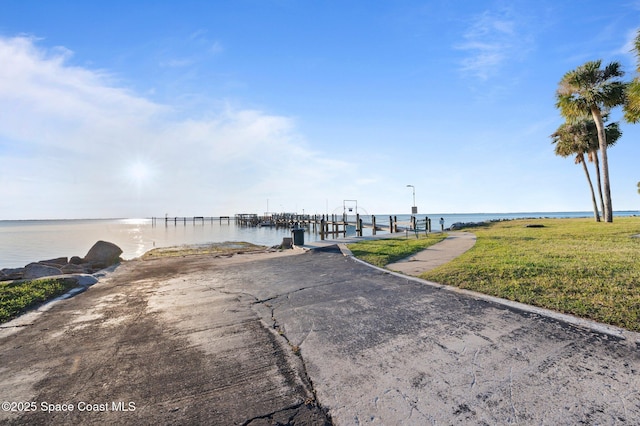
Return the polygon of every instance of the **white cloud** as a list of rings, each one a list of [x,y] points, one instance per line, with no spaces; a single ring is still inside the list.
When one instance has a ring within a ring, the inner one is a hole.
[[[467,56],[461,61],[461,69],[463,73],[472,75],[482,80],[486,80],[499,71],[504,64],[522,51],[525,47],[523,35],[518,33],[516,21],[504,14],[497,14],[489,12],[485,12],[476,18],[463,36],[464,41],[453,47],[459,50],[466,52]]]
[[[110,77],[106,73],[65,65],[71,54],[67,49],[56,48],[49,52],[36,48],[33,39],[25,38],[0,39],[0,82],[0,101],[3,105],[3,113],[0,117],[0,126],[3,136],[37,145],[60,146],[68,147],[75,142],[79,142],[79,148],[87,143],[71,137],[69,133],[76,133],[88,128],[112,128],[136,120],[144,120],[160,112],[165,108],[132,95],[125,90],[110,86]]]
[[[624,45],[615,53],[630,57],[630,60],[636,61],[636,55],[634,51],[635,41],[637,35],[640,30],[639,28],[635,28],[635,29],[627,31]]]
[[[189,36],[189,40],[190,39],[209,46],[208,49],[209,53],[215,54],[219,54],[224,51],[224,47],[222,43],[218,40],[211,41],[207,35],[208,31],[203,29],[199,29],[201,30],[196,31]]]
[[[170,105],[160,105],[115,85],[107,73],[68,65],[71,51],[63,49],[46,50],[38,47],[34,38],[0,38],[0,122],[0,218],[93,217],[176,214],[232,214],[242,211],[260,211],[266,198],[285,200],[294,206],[285,206],[289,211],[299,202],[310,210],[315,199],[323,206],[328,195],[335,194],[342,180],[356,173],[356,167],[309,149],[303,137],[296,132],[295,122],[291,118],[269,114],[262,111],[226,107],[185,119],[183,110],[178,115]]]
[[[219,54],[223,52],[224,51],[224,47],[221,42],[217,41],[216,41],[211,44],[209,51],[214,54]]]

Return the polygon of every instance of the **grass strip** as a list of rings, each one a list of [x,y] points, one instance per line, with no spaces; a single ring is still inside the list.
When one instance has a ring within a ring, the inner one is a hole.
[[[616,217],[613,223],[597,223],[591,219],[526,219],[491,223],[471,230],[477,237],[475,246],[457,259],[419,276],[424,279],[557,311],[640,332],[640,217]],[[400,239],[388,239],[354,244],[349,247],[356,257],[378,266],[383,266],[419,251],[418,247],[409,248],[410,242]]]
[[[476,244],[471,250],[454,260],[420,276],[425,279],[549,309],[640,332],[640,237],[640,217],[616,217],[613,223],[597,223],[591,219],[568,219],[518,220],[494,223],[472,230],[477,236]],[[526,227],[533,224],[543,227]]]
[[[61,295],[73,288],[78,284],[74,278],[57,278],[55,279],[45,279],[18,281],[0,283],[0,323],[6,322],[26,311],[37,306],[46,301]]]
[[[381,267],[412,255],[424,249],[445,239],[447,235],[442,233],[433,233],[426,236],[421,234],[417,240],[414,234],[410,233],[406,238],[388,238],[372,240],[366,240],[351,244],[347,246],[354,256],[368,263]]]

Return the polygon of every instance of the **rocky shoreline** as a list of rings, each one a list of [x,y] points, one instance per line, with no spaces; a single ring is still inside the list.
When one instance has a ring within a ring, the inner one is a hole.
[[[46,277],[73,274],[91,274],[122,261],[120,256],[123,252],[121,248],[110,242],[102,241],[98,241],[91,248],[84,257],[74,256],[70,258],[66,257],[61,257],[33,262],[20,268],[5,268],[0,271],[0,281],[36,279]]]

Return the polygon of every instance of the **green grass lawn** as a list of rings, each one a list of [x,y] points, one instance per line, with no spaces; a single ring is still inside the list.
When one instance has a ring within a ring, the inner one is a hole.
[[[392,238],[373,240],[367,240],[347,245],[354,256],[376,266],[382,267],[416,253],[446,238],[446,234],[440,233],[433,233],[426,236],[423,234],[416,238],[414,233],[408,233],[407,238]]]
[[[33,308],[45,301],[63,294],[77,285],[76,280],[71,278],[62,278],[58,279],[42,279],[30,281],[17,281],[0,283],[0,323],[6,322],[31,308]]]
[[[640,233],[640,217],[616,217],[613,223],[597,223],[591,219],[565,219],[519,220],[492,223],[486,226],[470,229],[478,238],[473,248],[458,258],[420,276],[425,279],[586,318],[640,332],[640,238],[632,238]],[[545,226],[540,228],[527,228],[526,224],[539,224]],[[380,246],[379,251],[384,254],[385,249]],[[392,246],[388,251],[396,251]]]

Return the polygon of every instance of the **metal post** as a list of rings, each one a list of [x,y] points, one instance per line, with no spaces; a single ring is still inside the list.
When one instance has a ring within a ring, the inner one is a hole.
[[[411,213],[413,215],[417,214],[417,208],[415,200],[415,186],[413,185],[406,185],[406,187],[411,187],[412,189],[413,199],[413,203]]]

